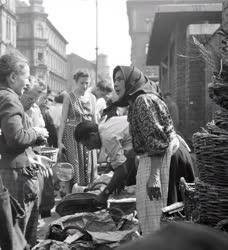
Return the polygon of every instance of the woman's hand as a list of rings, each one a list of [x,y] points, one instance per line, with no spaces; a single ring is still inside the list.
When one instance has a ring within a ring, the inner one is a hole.
[[[161,188],[160,182],[156,181],[155,180],[154,176],[150,176],[147,182],[147,186],[146,184],[147,190],[147,195],[149,196],[150,200],[157,199],[155,200],[159,200],[161,197],[161,190],[160,186]]]

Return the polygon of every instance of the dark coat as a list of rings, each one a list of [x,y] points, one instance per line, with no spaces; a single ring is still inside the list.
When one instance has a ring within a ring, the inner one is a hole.
[[[25,212],[25,217],[19,220],[19,225],[28,243],[32,246],[34,246],[36,242],[36,234],[38,219],[38,188],[39,190],[37,175],[37,170],[30,163],[25,151],[28,147],[36,144],[38,137],[36,132],[33,128],[25,129],[25,116],[24,109],[19,99],[19,97],[12,89],[6,88],[0,88],[0,122],[1,126],[0,145],[0,152],[1,156],[0,163],[0,173],[4,185],[8,190],[11,196],[17,200],[26,213]]]
[[[172,155],[170,165],[169,183],[168,194],[168,198],[167,205],[170,205],[176,202],[181,201],[183,200],[181,196],[181,194],[179,186],[180,178],[183,177],[185,178],[186,182],[194,182],[194,168],[192,159],[190,153],[186,147],[180,139],[180,145],[178,149],[175,154]]]
[[[1,126],[0,147],[1,160],[0,161],[0,168],[23,168],[29,166],[29,162],[25,153],[25,149],[32,145],[36,143],[37,137],[37,132],[33,129],[24,129],[23,121],[24,119],[24,109],[19,99],[19,97],[14,91],[9,88],[0,88],[0,122]]]

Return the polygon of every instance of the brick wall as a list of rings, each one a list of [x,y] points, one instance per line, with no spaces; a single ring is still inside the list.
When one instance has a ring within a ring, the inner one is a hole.
[[[209,114],[211,106],[207,107],[208,100],[207,99],[207,85],[205,67],[205,63],[203,58],[199,57],[199,51],[193,43],[191,35],[186,40],[186,26],[183,24],[178,26],[176,30],[175,41],[176,46],[175,59],[176,69],[175,80],[176,86],[173,86],[173,94],[175,97],[176,102],[179,108],[180,122],[179,129],[187,139],[191,140],[192,134],[197,131],[208,122],[208,112]],[[200,39],[200,35],[198,38]]]
[[[204,59],[200,56],[201,54],[194,44],[191,36],[186,34],[188,23],[181,22],[177,25],[173,31],[171,36],[174,40],[170,38],[169,42],[166,47],[167,51],[165,51],[166,56],[168,56],[168,61],[166,63],[170,72],[170,66],[168,62],[170,62],[170,56],[174,55],[174,68],[171,69],[174,73],[174,80],[168,73],[168,82],[161,82],[163,93],[168,91],[172,93],[173,97],[177,104],[179,109],[179,117],[180,117],[178,130],[183,134],[185,138],[191,140],[193,133],[200,130],[200,127],[204,127],[207,122],[211,120],[212,112],[212,107],[210,103],[210,99],[208,97],[207,85],[212,73],[207,70]],[[207,39],[209,35],[199,35],[198,39],[201,41]],[[174,53],[170,52],[174,47]]]
[[[176,84],[176,95],[175,93],[176,98],[176,102],[179,108],[179,115],[180,119],[179,124],[179,129],[185,136],[186,134],[185,124],[186,122],[186,103],[185,78],[186,60],[185,58],[180,56],[185,54],[185,40],[184,35],[185,37],[185,32],[183,31],[183,27],[179,27],[179,29],[176,33],[176,80],[175,78]]]
[[[188,111],[189,109],[187,120],[188,118],[188,134],[191,135],[202,127],[207,123],[208,119],[207,115],[208,111],[207,112],[208,107],[206,106],[207,100],[207,88],[206,73],[205,71],[206,67],[204,59],[200,55],[198,48],[193,44],[192,40],[192,36],[189,36],[187,40],[187,54],[190,56],[187,60],[187,65],[186,78],[188,89],[189,96]],[[200,40],[206,36],[199,35],[194,37]]]

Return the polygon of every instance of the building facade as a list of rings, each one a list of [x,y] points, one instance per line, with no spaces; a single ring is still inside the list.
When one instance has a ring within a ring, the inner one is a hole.
[[[127,0],[127,10],[129,25],[129,34],[131,38],[131,64],[137,67],[142,71],[149,76],[154,79],[158,79],[158,66],[150,66],[146,65],[146,56],[148,51],[149,45],[149,39],[152,25],[153,25],[154,16],[158,5],[162,1],[142,0]]]
[[[0,3],[0,55],[2,55],[11,51],[11,50],[16,48],[16,7],[15,0],[1,0]]]
[[[45,80],[49,88],[53,91],[57,92],[67,88],[67,65],[66,48],[67,42],[66,40],[50,21],[42,6],[43,0],[30,0],[30,5],[28,5],[23,2],[17,1],[16,13],[17,15],[17,48],[28,58],[30,63],[31,73],[36,76]]]
[[[171,92],[174,100],[177,104],[179,108],[179,130],[187,138],[191,139],[193,133],[197,131],[209,121],[212,119],[212,105],[207,92],[207,86],[210,81],[211,73],[205,61],[196,45],[195,46],[193,37],[197,38],[201,43],[206,43],[210,37],[220,25],[222,17],[222,1],[215,0],[214,3],[205,1],[201,3],[197,2],[189,4],[164,5],[159,7],[155,16],[150,38],[147,60],[148,65],[160,65],[160,85],[163,92]]]
[[[209,3],[220,2],[220,0],[216,1],[217,0],[127,0],[127,9],[129,24],[129,34],[131,38],[132,43],[131,48],[131,63],[137,67],[141,70],[151,78],[154,79],[158,79],[159,74],[159,70],[157,66],[153,65],[148,65],[146,62],[147,54],[149,46],[149,42],[151,33],[151,27],[153,26],[155,14],[160,6],[169,4],[169,5],[181,3],[187,4],[198,3]],[[168,32],[165,28],[162,32]]]

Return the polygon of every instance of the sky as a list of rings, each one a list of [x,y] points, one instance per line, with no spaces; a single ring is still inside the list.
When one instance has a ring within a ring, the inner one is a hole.
[[[96,0],[43,0],[43,5],[50,21],[55,26],[68,42],[67,49],[67,53],[74,53],[88,60],[95,60],[96,56]],[[111,68],[118,64],[126,65],[130,65],[131,40],[129,35],[128,20],[126,4],[126,0],[98,0],[98,49],[99,53],[103,53],[108,55],[108,61]]]

